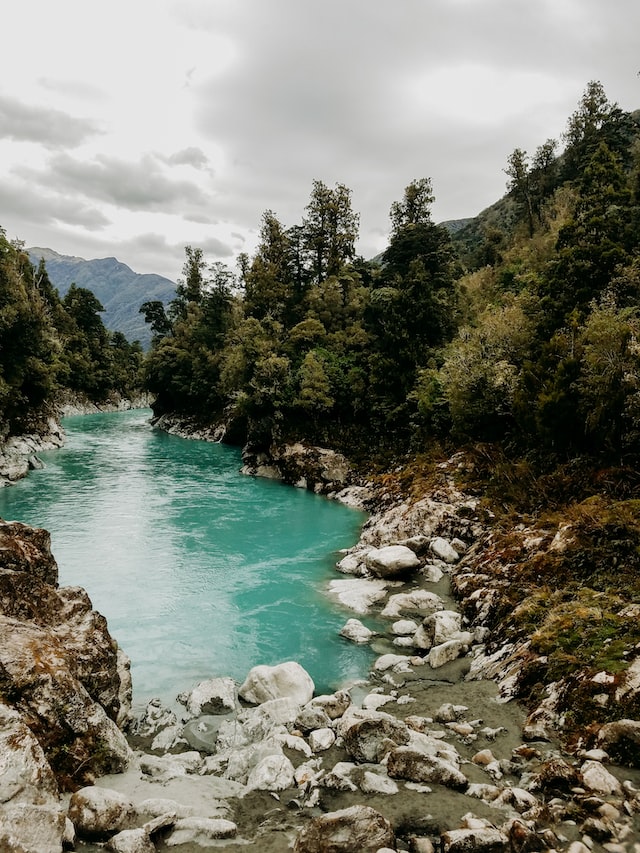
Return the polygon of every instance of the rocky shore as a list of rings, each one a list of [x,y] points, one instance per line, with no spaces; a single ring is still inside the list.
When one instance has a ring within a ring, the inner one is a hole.
[[[147,393],[141,393],[131,397],[123,397],[119,394],[114,392],[104,401],[97,403],[76,394],[67,394],[58,398],[57,407],[60,417],[123,411],[146,408],[150,407],[152,397]]]
[[[64,431],[57,419],[52,416],[46,420],[46,423],[40,431],[36,433],[12,437],[0,444],[0,488],[11,484],[25,477],[30,470],[42,468],[42,463],[37,454],[42,451],[56,449],[64,444]]]
[[[624,714],[637,702],[640,666],[632,659],[623,673],[599,673],[583,689],[598,692],[610,712],[608,721],[567,744],[561,683],[548,684],[541,703],[526,709],[517,704],[521,675],[532,657],[526,639],[495,629],[508,584],[503,568],[512,556],[497,551],[495,534],[477,500],[455,488],[456,459],[442,466],[438,485],[418,499],[404,500],[382,489],[353,484],[348,471],[317,448],[285,453],[288,481],[364,507],[371,513],[357,545],[342,555],[327,592],[345,612],[344,642],[370,643],[377,656],[367,680],[319,697],[310,676],[295,662],[253,668],[241,685],[226,677],[212,677],[178,698],[184,710],[179,715],[153,700],[135,720],[130,719],[127,662],[82,591],[59,589],[46,533],[17,525],[3,525],[0,543],[2,573],[0,687],[1,732],[0,849],[59,853],[63,849],[104,849],[126,853],[201,849],[348,853],[352,851],[543,851],[634,853],[640,849],[640,778],[636,768],[640,723]],[[524,528],[517,531],[521,549],[559,547],[553,530],[541,537]],[[263,459],[267,473],[275,477],[280,464]]]

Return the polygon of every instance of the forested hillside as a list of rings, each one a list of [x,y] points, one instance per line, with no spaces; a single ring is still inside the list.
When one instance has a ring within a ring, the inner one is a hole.
[[[538,472],[584,458],[592,465],[629,471],[638,462],[640,418],[638,323],[640,216],[640,120],[609,101],[600,83],[591,82],[568,122],[562,141],[545,140],[532,155],[518,148],[505,160],[507,195],[477,218],[447,227],[433,223],[431,179],[421,176],[405,187],[391,208],[389,246],[372,262],[355,255],[359,221],[348,187],[314,181],[303,221],[286,227],[270,209],[262,217],[259,245],[253,257],[240,256],[236,273],[219,262],[208,264],[199,248],[187,246],[183,276],[167,311],[162,299],[148,299],[140,308],[154,339],[144,363],[144,382],[156,398],[155,409],[204,422],[226,421],[230,439],[260,447],[293,439],[332,445],[365,462],[403,458],[435,446],[488,445]],[[25,251],[2,235],[0,397],[5,432],[18,430],[64,386],[98,399],[112,390],[125,391],[136,383],[142,353],[120,333],[107,332],[100,317],[102,306],[92,291],[74,284],[62,298],[52,285],[44,262],[33,268]]]
[[[240,257],[238,277],[218,263],[208,267],[199,248],[188,247],[184,275],[168,315],[156,301],[144,306],[156,337],[146,368],[147,387],[157,395],[156,412],[173,412],[209,421],[224,418],[236,426],[232,434],[260,446],[292,438],[328,443],[359,455],[416,452],[435,442],[490,442],[544,465],[586,455],[601,465],[629,466],[637,462],[640,407],[637,339],[640,224],[640,150],[638,118],[609,101],[600,83],[591,82],[569,120],[562,141],[545,140],[532,155],[516,148],[504,164],[509,188],[505,198],[476,219],[451,229],[436,225],[431,216],[432,190],[429,178],[414,179],[391,208],[389,247],[374,263],[355,256],[358,222],[348,187],[314,182],[303,222],[286,227],[270,209],[263,214],[259,246],[253,257]]]
[[[58,395],[65,389],[95,402],[102,402],[113,392],[126,395],[139,388],[142,351],[138,344],[130,344],[122,333],[107,331],[101,319],[102,305],[90,290],[72,284],[63,299],[52,285],[43,261],[35,268],[20,243],[7,241],[5,232],[0,227],[0,441],[11,435],[38,430],[43,419],[49,414]]]

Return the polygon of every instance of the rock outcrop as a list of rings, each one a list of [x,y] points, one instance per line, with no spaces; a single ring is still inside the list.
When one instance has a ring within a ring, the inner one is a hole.
[[[320,494],[334,494],[347,488],[353,481],[353,472],[347,460],[342,454],[330,449],[298,443],[293,444],[273,445],[267,450],[255,450],[246,446],[243,451],[243,474],[281,480],[286,483],[301,488],[308,489]]]
[[[50,417],[41,431],[37,433],[10,437],[0,445],[0,487],[9,485],[26,476],[30,470],[41,469],[43,465],[37,454],[42,451],[56,449],[64,445],[64,431],[54,417]]]
[[[0,738],[2,745],[0,752],[0,849],[60,850],[67,824],[59,799],[60,790],[93,780],[97,775],[123,770],[131,757],[131,750],[117,722],[129,719],[131,688],[127,661],[108,632],[106,620],[94,610],[84,589],[57,587],[57,566],[51,553],[49,533],[20,523],[0,521]],[[8,846],[8,838],[21,839],[22,846]]]

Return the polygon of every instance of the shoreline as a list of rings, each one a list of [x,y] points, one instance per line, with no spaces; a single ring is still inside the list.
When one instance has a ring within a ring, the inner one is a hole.
[[[370,514],[355,545],[342,553],[328,591],[349,615],[341,632],[345,642],[368,643],[376,656],[367,677],[348,689],[318,697],[312,680],[296,662],[253,667],[242,684],[224,676],[208,679],[178,699],[184,710],[177,714],[153,700],[126,728],[129,752],[126,770],[94,779],[93,783],[58,800],[51,813],[63,813],[77,838],[77,851],[97,836],[115,851],[126,850],[132,833],[157,853],[177,844],[190,853],[211,846],[232,851],[240,844],[257,853],[278,853],[292,847],[298,853],[317,853],[331,844],[335,831],[345,840],[335,851],[378,851],[527,853],[533,851],[636,853],[640,831],[640,772],[615,763],[610,754],[628,730],[602,727],[606,736],[567,750],[559,743],[563,722],[553,693],[529,714],[517,701],[517,684],[528,650],[521,640],[507,643],[489,627],[501,590],[488,570],[494,536],[477,499],[458,491],[454,476],[460,460],[453,458],[439,467],[438,482],[414,501],[365,485],[325,477],[327,497],[363,504]],[[326,456],[305,449],[294,466],[290,452],[283,455],[292,484],[315,490],[318,459],[326,470]],[[384,631],[372,635],[363,622],[370,618],[387,625]],[[621,686],[637,692],[633,667]],[[531,533],[522,526],[517,533],[527,548]]]

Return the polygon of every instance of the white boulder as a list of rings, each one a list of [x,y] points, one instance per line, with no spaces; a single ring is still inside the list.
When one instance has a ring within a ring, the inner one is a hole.
[[[249,790],[279,791],[294,787],[295,783],[294,774],[294,768],[290,760],[283,754],[273,754],[267,756],[260,761],[251,772],[247,781],[247,786]]]
[[[336,738],[335,734],[331,728],[325,727],[326,728],[317,729],[311,732],[308,739],[310,747],[314,753],[327,750],[335,743]]]
[[[427,658],[429,665],[434,669],[438,668],[449,662],[453,661],[461,655],[467,652],[473,640],[473,634],[466,632],[461,632],[458,638],[448,641],[437,646],[432,647]]]
[[[608,796],[621,793],[622,789],[621,784],[618,779],[611,774],[599,761],[592,760],[588,760],[583,763],[580,770],[585,787],[602,795]]]
[[[371,573],[380,578],[392,578],[406,575],[420,566],[420,561],[414,552],[406,546],[400,545],[391,545],[369,551],[366,556],[366,564]]]
[[[349,574],[363,576],[366,572],[366,564],[365,559],[368,551],[356,551],[348,554],[339,561],[336,565],[336,569],[343,574]]]
[[[360,620],[351,617],[345,624],[339,632],[342,637],[357,644],[364,644],[369,643],[373,636],[375,636],[375,632],[366,627]]]
[[[430,548],[434,555],[448,564],[452,564],[456,562],[460,559],[460,555],[444,537],[434,537],[430,543]]]
[[[68,815],[80,837],[91,839],[99,839],[125,829],[128,822],[134,813],[133,804],[122,794],[114,790],[92,786],[88,786],[77,791],[72,794],[69,803]]]
[[[226,714],[234,711],[239,707],[238,700],[237,685],[233,679],[226,677],[218,677],[199,682],[189,694],[181,694],[178,698],[185,706],[189,716],[196,717],[202,715]]]
[[[462,616],[458,611],[442,610],[426,617],[414,637],[414,645],[418,648],[427,650],[433,647],[458,638],[461,632]]]
[[[175,825],[171,833],[164,841],[165,847],[174,847],[185,846],[190,844],[202,847],[212,847],[215,840],[235,837],[237,833],[237,825],[231,821],[220,818],[184,818],[176,821]]]
[[[386,595],[387,585],[383,580],[378,579],[352,578],[353,579],[335,580],[329,582],[329,594],[336,597],[343,606],[359,614],[366,614],[374,604],[383,599]]]
[[[381,613],[383,617],[398,619],[406,612],[411,613],[419,613],[425,615],[444,609],[444,605],[440,597],[434,593],[421,589],[417,589],[410,592],[393,594],[389,599]]]
[[[289,698],[301,706],[310,701],[314,693],[315,685],[309,674],[296,661],[290,661],[274,666],[259,665],[252,669],[238,691],[240,697],[250,703],[259,704],[272,699]]]

